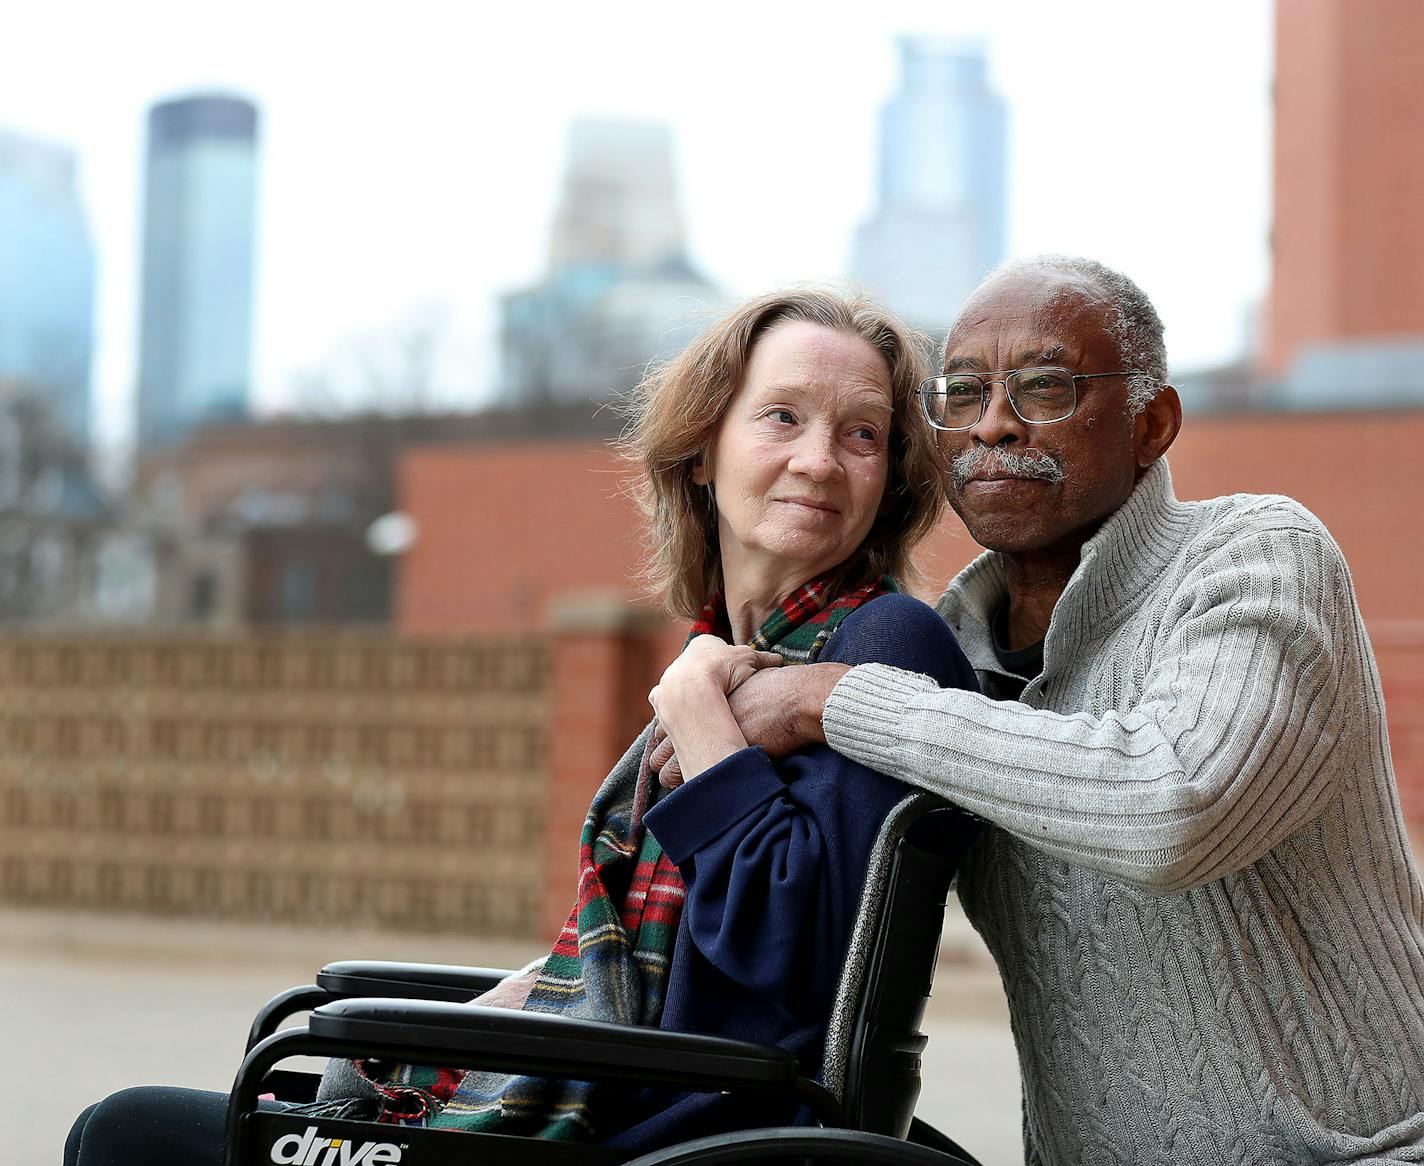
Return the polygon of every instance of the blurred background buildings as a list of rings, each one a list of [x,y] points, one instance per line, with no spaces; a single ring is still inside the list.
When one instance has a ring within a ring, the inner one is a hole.
[[[1401,72],[1424,37],[1424,8],[1400,3],[1342,4],[1323,0],[1278,4],[1275,103],[1273,273],[1261,367],[1264,378],[1277,383],[1269,403],[1286,409],[1333,411],[1379,408],[1419,408],[1424,402],[1424,220],[1417,192],[1424,180],[1424,94]]]
[[[253,271],[256,237],[257,109],[247,100],[232,96],[198,95],[161,102],[149,112],[146,162],[137,438],[141,448],[174,442],[202,423],[237,418],[247,413],[252,355]]]
[[[313,845],[341,849],[358,822],[362,846],[405,845],[457,859],[472,844],[570,853],[589,790],[643,720],[646,690],[682,637],[641,590],[642,528],[613,439],[621,419],[608,402],[690,338],[730,297],[689,246],[691,216],[740,214],[739,228],[765,241],[820,199],[841,159],[828,151],[784,190],[769,185],[768,155],[820,127],[814,91],[797,107],[767,109],[739,126],[720,162],[750,194],[736,212],[696,196],[708,173],[679,164],[677,121],[583,116],[547,130],[563,161],[551,174],[546,259],[534,280],[510,280],[492,306],[493,391],[479,410],[473,382],[457,407],[434,390],[445,354],[429,333],[391,323],[386,337],[414,372],[382,380],[358,412],[316,417],[262,408],[253,385],[259,182],[278,112],[241,97],[184,92],[148,111],[134,457],[98,487],[89,467],[93,262],[69,153],[21,136],[0,137],[0,623],[0,684],[9,695],[0,731],[0,896],[18,901],[304,918],[335,910],[329,884],[294,858],[294,822],[261,808],[283,789]],[[1292,493],[1322,516],[1345,550],[1380,660],[1406,814],[1424,824],[1424,542],[1417,529],[1424,487],[1408,453],[1424,436],[1424,209],[1424,92],[1410,84],[1413,48],[1424,41],[1424,10],[1410,0],[1294,0],[1275,6],[1275,179],[1264,322],[1177,371],[1189,419],[1170,461],[1182,497],[1250,490]],[[1124,142],[1122,104],[1153,97],[1106,83],[1109,100],[1010,164],[1013,87],[1031,62],[983,42],[907,35],[880,45],[897,69],[860,165],[875,175],[868,216],[822,242],[859,279],[923,329],[941,333],[968,292],[997,261],[1017,253],[1012,226],[1027,187],[1069,203],[1084,184],[1129,216],[1170,176],[1170,141]],[[410,246],[435,193],[420,188],[331,259],[328,291]],[[434,791],[461,772],[495,792],[519,782],[536,790],[493,816],[468,808],[442,819]],[[1100,256],[1137,276],[1174,228],[1167,217]],[[925,548],[926,575],[938,586],[977,550],[950,525]],[[417,888],[430,926],[476,921],[474,901]],[[1047,75],[1060,103],[1086,102],[1096,75],[1065,60]],[[532,182],[489,148],[469,146],[485,182]],[[1173,280],[1142,280],[1162,307],[1174,349]],[[1202,208],[1236,175],[1189,174]],[[441,261],[464,274],[481,266],[481,253],[451,248]],[[520,733],[462,735],[462,716]],[[341,910],[389,919],[392,911],[342,899]],[[223,704],[223,689],[287,695]],[[213,838],[231,842],[225,867],[208,857]],[[323,117],[317,151],[342,123]],[[1204,127],[1212,151],[1231,127]],[[534,926],[529,910],[497,925]]]
[[[1007,107],[990,85],[986,50],[982,44],[942,43],[933,39],[904,37],[899,40],[900,88],[880,113],[876,211],[856,232],[852,277],[917,328],[941,338],[963,303],[984,275],[1006,257],[1008,201],[1007,176]]]
[[[502,400],[517,407],[606,399],[634,387],[649,361],[675,355],[727,299],[693,267],[688,255],[673,155],[673,136],[667,125],[610,120],[580,120],[570,128],[564,181],[550,236],[547,275],[535,286],[506,294],[500,301]]]
[[[65,147],[0,130],[0,384],[30,394],[42,402],[64,440],[78,448],[86,447],[90,436],[90,382],[94,332],[94,253],[76,182],[76,157]]]

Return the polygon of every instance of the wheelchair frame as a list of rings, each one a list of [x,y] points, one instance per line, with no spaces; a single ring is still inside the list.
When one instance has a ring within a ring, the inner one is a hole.
[[[945,900],[960,859],[974,834],[961,813],[930,794],[912,793],[888,814],[874,849],[828,1028],[820,1082],[802,1074],[796,1058],[784,1049],[716,1037],[618,1025],[463,1003],[511,973],[495,969],[355,961],[327,964],[313,985],[290,989],[270,1001],[256,1017],[228,1106],[225,1166],[292,1162],[300,1166],[417,1166],[471,1162],[651,1166],[693,1163],[854,1161],[942,1166],[979,1166],[957,1143],[913,1116],[920,1086],[920,1055],[928,1039],[919,1031],[936,964]],[[276,1088],[310,1096],[312,1078],[274,1068],[295,1055],[362,1057],[714,1092],[783,1096],[808,1110],[821,1126],[736,1130],[637,1155],[603,1146],[312,1117],[257,1109],[258,1094]],[[276,1031],[287,1017],[311,1009],[307,1027]]]

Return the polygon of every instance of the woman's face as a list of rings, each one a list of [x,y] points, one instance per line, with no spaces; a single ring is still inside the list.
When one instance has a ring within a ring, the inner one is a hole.
[[[724,576],[732,586],[743,572],[781,582],[788,591],[844,562],[863,542],[879,511],[887,480],[893,395],[887,363],[877,350],[858,338],[812,323],[788,320],[762,335],[752,350],[743,379],[716,430],[708,456],[694,471],[694,481],[714,487]]]

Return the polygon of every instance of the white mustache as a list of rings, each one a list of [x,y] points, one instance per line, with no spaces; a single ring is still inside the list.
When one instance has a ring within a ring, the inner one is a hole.
[[[1061,483],[1065,476],[1062,465],[1052,454],[1039,450],[1020,452],[997,446],[981,446],[972,447],[955,456],[950,467],[955,484],[961,488],[971,479],[979,476],[986,470],[996,471],[1013,477],[1040,479],[1053,484]]]

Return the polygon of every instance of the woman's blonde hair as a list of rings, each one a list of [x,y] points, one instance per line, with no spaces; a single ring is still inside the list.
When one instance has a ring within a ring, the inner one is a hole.
[[[668,608],[684,618],[695,618],[721,582],[716,510],[710,490],[693,481],[693,469],[710,449],[718,427],[743,378],[752,349],[761,337],[780,323],[804,320],[863,340],[882,354],[889,372],[893,404],[886,489],[882,508],[864,542],[847,561],[839,580],[840,589],[852,589],[888,573],[903,582],[912,573],[911,551],[937,525],[944,507],[944,465],[934,433],[917,402],[917,390],[926,370],[925,339],[864,295],[825,288],[795,288],[758,297],[740,305],[690,343],[677,357],[650,369],[632,393],[629,405],[631,419],[620,444],[640,471],[635,494],[650,524],[651,560],[646,576],[665,595]]]

